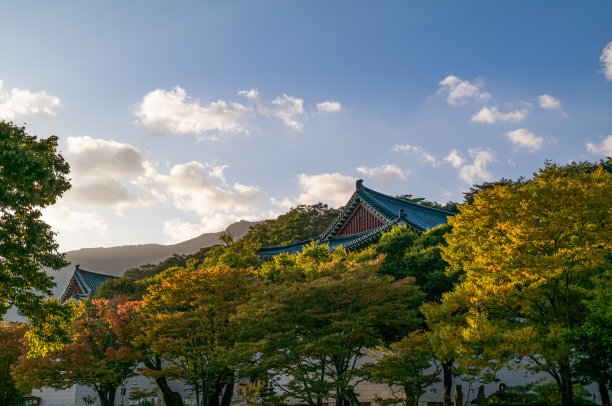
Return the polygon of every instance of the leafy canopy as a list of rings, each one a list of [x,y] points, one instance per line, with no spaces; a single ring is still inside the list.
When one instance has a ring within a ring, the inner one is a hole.
[[[17,404],[22,395],[24,395],[26,391],[18,389],[14,380],[11,374],[11,369],[17,364],[19,357],[27,352],[27,347],[25,339],[25,334],[28,329],[27,324],[10,322],[0,325],[0,343],[3,343],[0,347],[0,406],[7,406]]]
[[[484,190],[475,195],[473,203],[460,206],[460,214],[450,220],[454,230],[447,236],[448,246],[442,249],[444,258],[450,265],[450,272],[464,271],[461,282],[454,291],[444,296],[442,307],[465,306],[466,314],[462,338],[476,347],[480,360],[505,362],[515,357],[528,357],[530,370],[547,372],[557,381],[565,406],[572,402],[572,349],[565,339],[568,333],[585,323],[588,312],[584,299],[592,297],[593,281],[609,264],[612,246],[612,213],[609,208],[612,197],[612,175],[601,167],[593,170],[584,165],[559,166],[548,162],[545,167],[532,180],[519,185],[502,185]]]
[[[11,306],[16,306],[28,316],[36,314],[44,315],[41,308],[42,295],[51,295],[54,282],[40,269],[45,267],[57,270],[68,264],[58,251],[58,245],[54,240],[54,234],[50,227],[41,219],[41,209],[55,203],[57,198],[71,187],[67,178],[69,167],[57,150],[58,137],[54,136],[44,139],[39,139],[26,133],[25,128],[0,120],[0,278],[2,285],[0,292],[0,321]]]
[[[21,362],[15,370],[14,376],[21,387],[32,387],[36,388],[49,387],[57,389],[65,389],[77,384],[91,387],[97,391],[102,406],[113,405],[117,388],[128,378],[136,375],[136,366],[139,361],[138,354],[132,343],[130,331],[130,322],[138,307],[137,303],[123,301],[119,298],[109,299],[90,299],[77,302],[77,315],[73,322],[66,327],[73,339],[73,343],[58,349],[53,349],[31,357],[21,356]]]
[[[249,302],[240,307],[233,321],[241,332],[238,347],[244,356],[240,370],[266,380],[275,391],[272,396],[280,401],[291,398],[313,405],[320,405],[323,399],[334,398],[341,403],[356,404],[355,385],[365,378],[362,366],[355,362],[376,346],[402,336],[405,332],[414,330],[419,324],[418,309],[422,296],[409,277],[395,282],[392,277],[377,275],[380,259],[356,261],[357,256],[340,249],[331,253],[326,245],[310,244],[300,254],[279,256],[262,267],[262,278]],[[288,383],[284,376],[292,376]]]

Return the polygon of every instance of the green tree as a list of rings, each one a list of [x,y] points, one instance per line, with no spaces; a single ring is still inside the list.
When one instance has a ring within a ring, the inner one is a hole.
[[[41,139],[28,135],[23,127],[16,126],[11,123],[0,120],[0,278],[2,285],[0,292],[0,321],[11,306],[16,306],[28,316],[44,317],[45,313],[42,308],[43,295],[51,295],[54,282],[40,269],[44,267],[57,270],[67,265],[63,255],[58,252],[58,245],[54,240],[54,233],[42,219],[41,209],[53,204],[71,186],[67,178],[69,167],[57,150],[57,136]]]
[[[378,348],[372,353],[376,362],[365,366],[365,370],[370,381],[377,383],[384,383],[391,387],[393,398],[376,398],[377,403],[383,405],[391,405],[418,406],[420,398],[430,386],[440,381],[439,376],[440,365],[434,362],[433,351],[427,333],[420,331],[415,331],[410,333],[400,341],[393,344],[388,348]],[[401,394],[397,392],[395,388],[402,388]]]
[[[156,379],[160,377],[181,379],[193,389],[197,405],[227,406],[231,401],[234,385],[235,372],[229,361],[229,354],[234,342],[235,333],[229,323],[230,316],[235,312],[238,305],[245,302],[249,296],[251,287],[255,282],[251,270],[225,267],[193,269],[193,261],[184,269],[177,270],[174,274],[162,279],[159,284],[151,285],[143,301],[143,333],[140,339],[144,346],[148,346],[152,354],[165,362],[152,368],[149,363],[143,373]]]
[[[273,390],[268,394],[280,401],[291,398],[312,405],[321,405],[324,399],[335,398],[337,405],[358,405],[355,386],[364,379],[364,371],[356,361],[368,354],[370,349],[382,344],[384,336],[399,336],[418,327],[417,309],[422,297],[410,278],[394,282],[391,277],[377,275],[379,261],[356,262],[343,249],[330,253],[328,247],[311,244],[300,254],[276,257],[265,270],[268,282],[259,284],[251,300],[240,308],[233,322],[241,331],[239,348],[246,355],[241,370],[265,379]],[[284,382],[283,376],[291,376],[290,381]]]
[[[585,323],[571,332],[568,338],[569,342],[577,351],[577,357],[573,365],[578,375],[583,377],[586,382],[596,382],[602,401],[602,405],[610,406],[611,402],[608,391],[612,389],[612,272],[610,268],[602,277],[596,278],[591,301],[587,301],[588,311]],[[607,262],[609,267],[611,262]]]
[[[455,213],[457,212],[457,203],[450,201],[443,205],[437,202],[433,201],[433,202],[429,201],[424,198],[420,197],[414,197],[410,194],[405,194],[396,196],[397,198],[428,207],[430,207],[444,210]]]
[[[299,205],[274,220],[267,220],[255,226],[241,239],[246,243],[254,245],[257,249],[263,246],[274,246],[288,244],[297,241],[307,240],[315,237],[325,231],[341,212],[339,209],[333,209],[322,203],[318,203],[313,205]]]
[[[562,167],[547,162],[545,168],[534,175],[534,179],[521,185],[506,185],[484,190],[475,195],[474,202],[460,207],[460,214],[450,220],[454,230],[447,236],[448,247],[443,248],[444,259],[450,264],[450,270],[466,272],[454,292],[445,295],[442,302],[462,302],[468,308],[462,337],[481,351],[480,359],[500,364],[514,357],[527,358],[529,370],[548,372],[557,384],[564,406],[573,404],[573,369],[574,351],[565,339],[570,332],[584,324],[589,311],[583,299],[591,297],[594,277],[600,274],[610,259],[612,244],[610,202],[612,198],[612,175],[603,169],[582,170],[580,166]]]
[[[385,261],[380,265],[379,273],[385,275],[389,275],[395,278],[403,278],[409,275],[409,269],[405,261],[406,252],[414,243],[419,234],[406,226],[399,227],[397,226],[385,233],[383,233],[375,247],[376,253],[385,255]]]
[[[389,232],[384,234],[374,248],[377,253],[387,255],[378,272],[399,278],[412,277],[425,295],[426,304],[439,302],[443,294],[451,290],[458,279],[458,273],[447,277],[445,270],[448,264],[442,259],[441,248],[446,245],[445,236],[452,228],[448,225],[441,225],[432,229],[418,234],[407,227],[395,227]],[[434,328],[439,324],[430,318],[427,323],[427,335],[431,341],[437,343],[432,348],[431,355],[440,361],[442,368],[445,405],[450,405],[451,399],[453,367],[456,354],[454,345],[442,345],[441,341],[442,337]],[[404,378],[400,369],[396,369],[398,381]],[[405,374],[411,374],[408,364]]]
[[[0,347],[0,406],[8,406],[17,403],[25,391],[18,389],[11,374],[11,369],[17,365],[19,357],[27,352],[27,348],[25,340],[25,334],[28,329],[27,324],[10,322],[0,326],[0,343],[3,343]]]

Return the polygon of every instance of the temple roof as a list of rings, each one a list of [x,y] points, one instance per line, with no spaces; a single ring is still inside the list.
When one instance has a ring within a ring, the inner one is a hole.
[[[79,265],[76,265],[74,273],[60,298],[61,303],[64,303],[71,298],[78,299],[85,299],[89,294],[94,296],[97,294],[97,290],[100,285],[108,279],[116,278],[115,276],[92,272],[81,269]]]
[[[303,247],[314,240],[321,244],[329,244],[331,251],[341,246],[348,250],[360,248],[378,239],[383,232],[387,231],[395,225],[407,225],[417,231],[422,232],[442,224],[447,224],[447,217],[454,215],[454,213],[421,205],[381,193],[365,187],[362,180],[358,180],[356,184],[356,190],[342,212],[330,226],[321,234],[310,239],[282,246],[261,248],[257,253],[264,259],[283,253],[293,254],[301,251]],[[351,220],[351,214],[361,205],[366,206],[369,212],[384,224],[374,228],[349,235],[338,235],[346,222]]]

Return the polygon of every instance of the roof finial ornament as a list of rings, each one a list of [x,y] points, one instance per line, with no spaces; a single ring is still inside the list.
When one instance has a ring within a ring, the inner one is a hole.
[[[358,179],[356,182],[356,188],[359,189],[363,187],[363,179]]]
[[[405,221],[407,216],[406,213],[403,208],[400,208],[399,213],[399,218],[400,220],[404,220]]]
[[[75,271],[80,269],[80,265],[78,264],[76,265],[75,266]]]

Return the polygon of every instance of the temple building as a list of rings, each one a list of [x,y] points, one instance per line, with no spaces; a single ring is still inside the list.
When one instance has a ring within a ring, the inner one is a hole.
[[[362,248],[377,241],[383,232],[389,231],[393,226],[406,225],[418,232],[426,231],[439,225],[447,223],[447,218],[454,215],[454,213],[421,205],[375,191],[363,186],[363,180],[357,180],[355,191],[342,212],[332,224],[323,233],[308,240],[299,241],[286,245],[274,247],[263,247],[257,252],[262,259],[269,259],[276,255],[283,253],[293,254],[301,251],[303,246],[314,240],[321,244],[327,244],[333,250],[341,246],[348,250],[354,250]]]
[[[70,300],[75,300],[86,299],[90,295],[94,296],[97,295],[97,290],[100,285],[107,280],[110,279],[117,278],[115,276],[91,272],[80,268],[80,265],[76,265],[74,273],[64,291],[60,297],[60,301],[62,304],[67,302]]]

